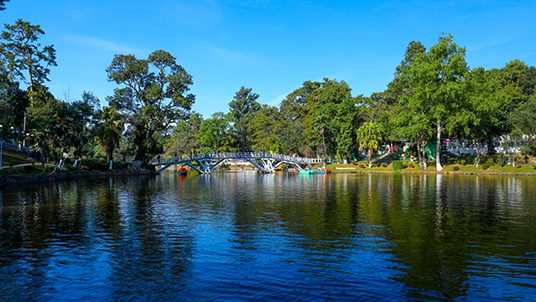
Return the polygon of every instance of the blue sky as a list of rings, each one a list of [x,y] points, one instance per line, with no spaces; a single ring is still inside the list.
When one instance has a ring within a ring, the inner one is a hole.
[[[391,79],[395,68],[402,58],[406,45],[413,40],[421,41],[428,47],[436,42],[439,35],[444,32],[453,33],[456,43],[467,48],[467,60],[470,66],[500,67],[512,59],[520,59],[531,65],[536,65],[536,1],[325,1],[219,0],[89,1],[57,1],[11,0],[0,16],[0,23],[13,23],[18,17],[42,26],[46,33],[43,43],[55,44],[58,66],[52,69],[48,85],[58,99],[78,100],[83,90],[92,91],[105,103],[104,98],[112,93],[115,85],[107,81],[105,70],[115,54],[131,53],[143,59],[155,49],[164,49],[173,54],[177,60],[194,78],[193,92],[197,97],[194,109],[206,116],[218,111],[227,111],[227,105],[241,85],[245,85],[261,95],[259,102],[276,105],[290,92],[297,88],[306,80],[320,80],[324,77],[347,81],[353,90],[353,95],[382,91]]]

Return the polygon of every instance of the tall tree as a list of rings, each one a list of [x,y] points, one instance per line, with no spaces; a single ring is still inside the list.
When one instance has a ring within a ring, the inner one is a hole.
[[[236,150],[235,146],[234,137],[231,131],[230,118],[221,112],[215,112],[210,118],[203,120],[200,126],[197,142],[203,152],[222,151],[232,151]]]
[[[281,102],[280,111],[282,121],[281,138],[283,152],[298,154],[306,156],[315,156],[313,149],[309,146],[307,133],[314,133],[312,129],[308,129],[312,126],[311,119],[312,110],[310,105],[314,102],[311,99],[315,91],[320,88],[321,84],[320,82],[305,81],[301,87],[292,92]]]
[[[431,47],[427,53],[421,53],[417,55],[408,72],[411,91],[410,95],[405,99],[405,106],[411,112],[420,112],[429,118],[435,129],[436,137],[436,171],[442,171],[441,156],[441,140],[444,129],[450,130],[454,129],[457,121],[457,112],[465,106],[464,85],[464,79],[468,70],[465,60],[465,49],[455,44],[451,34],[440,36],[438,43]]]
[[[357,129],[357,137],[358,143],[360,150],[367,152],[368,166],[370,168],[372,167],[373,155],[377,152],[385,137],[383,126],[381,124],[373,122],[365,122],[361,127]]]
[[[311,110],[311,117],[306,126],[308,137],[311,145],[316,147],[317,153],[320,157],[325,157],[333,155],[340,155],[340,157],[347,157],[349,152],[348,147],[351,146],[347,143],[355,140],[355,135],[354,131],[348,132],[352,127],[358,127],[356,111],[356,102],[351,96],[351,90],[347,83],[343,81],[330,80],[326,78],[321,84],[320,88],[314,91],[313,95],[309,99]],[[349,137],[354,139],[347,139]]]
[[[229,113],[233,123],[233,127],[238,149],[242,151],[250,151],[252,146],[250,139],[251,133],[249,130],[249,125],[256,113],[261,107],[257,100],[259,97],[258,93],[253,93],[251,88],[247,88],[243,86],[235,94],[233,100],[229,103],[230,113]]]
[[[117,83],[121,87],[114,89],[114,95],[108,99],[111,105],[124,114],[126,123],[132,126],[133,142],[137,147],[135,159],[145,161],[155,155],[163,152],[163,143],[161,138],[169,130],[171,125],[187,117],[195,100],[195,95],[188,93],[189,86],[193,84],[192,78],[183,67],[178,64],[173,56],[164,50],[157,50],[150,54],[147,59],[139,59],[132,55],[116,55],[107,70],[109,80]]]
[[[124,123],[123,119],[121,115],[116,109],[111,106],[105,106],[102,110],[97,113],[98,117],[98,121],[95,130],[95,134],[98,142],[102,150],[105,154],[108,161],[112,160],[114,152],[120,141],[121,135],[124,129]]]
[[[201,114],[197,113],[192,113],[188,119],[179,121],[173,130],[172,134],[166,142],[165,148],[168,155],[183,154],[188,154],[195,153],[201,146],[197,143],[200,133],[200,127],[203,121]]]
[[[21,79],[27,80],[29,85],[30,100],[32,100],[35,85],[42,85],[44,81],[48,81],[48,75],[50,71],[49,66],[56,66],[56,55],[53,45],[42,46],[38,41],[45,33],[39,25],[34,25],[19,18],[13,25],[5,24],[5,30],[1,35],[2,41],[0,44],[0,54],[1,64],[4,65],[11,74]],[[23,125],[23,133],[26,134],[26,109]]]
[[[263,105],[253,118],[249,126],[249,130],[251,133],[252,151],[268,151],[278,153],[281,151],[281,142],[280,135],[282,123],[281,117],[276,107],[265,105]]]
[[[8,74],[0,69],[0,125],[2,125],[2,129],[0,131],[4,131],[13,127],[20,127],[23,121],[24,113],[29,103],[26,92],[19,88],[19,84],[11,79]],[[0,138],[6,138],[6,133],[0,133]]]

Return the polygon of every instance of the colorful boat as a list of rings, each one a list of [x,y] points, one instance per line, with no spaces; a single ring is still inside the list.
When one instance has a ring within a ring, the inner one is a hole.
[[[332,171],[328,168],[324,167],[320,167],[313,173],[318,174],[330,174],[331,172]]]
[[[180,175],[185,175],[183,176],[187,175],[188,171],[185,167],[181,167],[177,169],[177,174]]]
[[[315,171],[311,169],[307,169],[303,170],[300,170],[299,173],[301,175],[310,175],[315,173]]]

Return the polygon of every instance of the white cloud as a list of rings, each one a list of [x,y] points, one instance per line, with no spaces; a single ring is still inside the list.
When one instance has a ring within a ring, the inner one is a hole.
[[[135,53],[140,51],[139,49],[119,43],[114,41],[88,36],[72,34],[68,34],[63,37],[68,41],[77,44],[83,45],[94,48],[110,51],[122,53]]]

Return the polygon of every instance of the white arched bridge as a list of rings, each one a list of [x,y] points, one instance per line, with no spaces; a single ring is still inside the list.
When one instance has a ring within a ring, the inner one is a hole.
[[[182,156],[178,156],[170,158],[160,158],[153,160],[150,164],[156,167],[158,174],[172,166],[187,165],[201,174],[209,174],[221,165],[228,161],[241,161],[250,163],[254,167],[263,173],[272,173],[275,169],[281,165],[287,165],[292,166],[301,171],[306,167],[323,162],[318,158],[309,158],[269,153],[271,152],[211,152]]]

